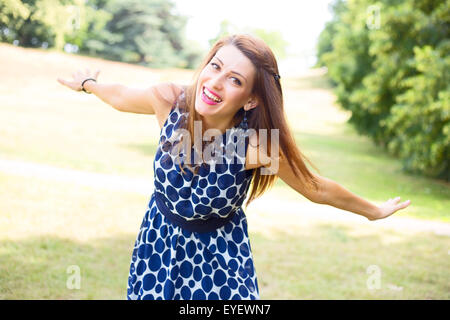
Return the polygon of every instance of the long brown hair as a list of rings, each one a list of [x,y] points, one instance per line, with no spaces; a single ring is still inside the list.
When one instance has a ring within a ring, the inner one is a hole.
[[[283,102],[283,95],[280,80],[273,76],[279,74],[278,67],[275,57],[269,46],[262,39],[246,34],[236,34],[223,37],[215,43],[194,74],[193,83],[185,89],[186,107],[189,112],[187,124],[187,130],[192,138],[194,134],[194,121],[200,119],[195,110],[195,103],[198,79],[201,72],[209,63],[219,49],[226,45],[233,45],[238,49],[255,65],[256,73],[252,93],[259,97],[259,105],[247,112],[248,127],[259,133],[259,129],[267,129],[269,133],[273,129],[279,129],[279,137],[280,157],[287,160],[295,175],[303,178],[308,187],[318,188],[317,180],[304,163],[303,158],[315,168],[311,161],[303,155],[297,146],[286,119]],[[252,187],[246,205],[272,187],[278,175],[261,174],[259,168],[253,170]],[[242,107],[234,116],[234,122],[238,124],[243,115]],[[267,135],[268,150],[270,154],[270,135]]]

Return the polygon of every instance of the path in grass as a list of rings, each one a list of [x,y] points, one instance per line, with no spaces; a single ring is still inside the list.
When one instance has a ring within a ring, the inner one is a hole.
[[[392,216],[386,219],[375,221],[367,221],[364,217],[329,206],[320,205],[309,202],[286,200],[281,200],[269,191],[268,194],[254,201],[248,208],[248,214],[253,214],[261,212],[276,212],[277,216],[283,215],[283,220],[295,224],[296,220],[324,222],[341,222],[371,225],[375,228],[391,228],[397,231],[412,232],[432,232],[439,235],[450,236],[450,223],[403,217]],[[22,161],[0,159],[0,171],[9,174],[77,184],[102,189],[131,192],[143,195],[150,195],[154,189],[152,180],[141,179],[69,169]],[[260,219],[256,227],[262,230],[273,227],[273,219]]]

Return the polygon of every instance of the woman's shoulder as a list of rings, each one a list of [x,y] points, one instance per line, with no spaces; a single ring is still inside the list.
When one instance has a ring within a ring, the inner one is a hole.
[[[172,82],[163,82],[165,83],[160,83],[151,87],[151,94],[156,101],[161,105],[169,106],[170,107],[176,102],[178,98],[188,87],[185,85],[176,84]]]
[[[152,94],[156,100],[155,104],[157,104],[159,108],[155,108],[155,114],[159,124],[160,128],[162,128],[165,122],[171,111],[177,102],[184,92],[188,86],[184,85],[176,84],[172,82],[165,82],[159,84],[152,87]]]
[[[275,150],[275,154],[269,155],[268,149],[266,144],[261,142],[259,137],[256,131],[254,131],[249,135],[248,142],[248,146],[246,155],[245,168],[247,170],[252,169],[256,169],[261,167],[268,168],[272,169],[274,164],[277,164],[281,158],[279,154],[279,149]]]

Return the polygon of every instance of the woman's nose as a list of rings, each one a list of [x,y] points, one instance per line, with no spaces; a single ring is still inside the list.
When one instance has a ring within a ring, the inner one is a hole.
[[[222,88],[223,76],[221,73],[217,73],[219,74],[216,74],[211,77],[211,81],[210,84],[212,88],[220,89]]]

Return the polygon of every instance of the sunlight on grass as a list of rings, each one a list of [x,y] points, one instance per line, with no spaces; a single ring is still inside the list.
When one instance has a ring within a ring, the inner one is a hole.
[[[88,242],[92,239],[117,235],[136,233],[146,209],[150,198],[132,193],[118,192],[75,185],[68,183],[51,181],[35,178],[12,176],[0,173],[0,185],[8,185],[8,191],[0,193],[0,238],[14,240],[43,235],[50,235],[63,238],[69,238],[75,241]]]
[[[450,290],[448,283],[450,266],[447,252],[449,243],[448,238],[424,233],[406,234],[391,232],[387,234],[379,232],[370,232],[370,228],[366,228],[367,233],[353,230],[358,226],[328,224],[310,225],[306,224],[301,227],[295,227],[290,223],[282,228],[276,227],[270,235],[254,228],[252,232],[252,247],[255,258],[256,271],[259,278],[260,291],[262,299],[448,299]],[[367,286],[368,268],[374,265],[381,269],[381,285],[379,289],[369,290]],[[284,216],[280,216],[277,221],[283,220]],[[287,234],[285,230],[292,231]],[[276,220],[271,218],[272,223]]]
[[[0,184],[9,186],[9,192],[0,194],[0,259],[5,262],[0,265],[0,299],[124,299],[132,247],[148,202],[147,197],[38,179],[32,179],[0,174]],[[450,245],[450,238],[417,232],[402,232],[387,230],[364,220],[354,224],[326,223],[310,219],[306,215],[283,212],[276,213],[252,209],[251,204],[247,211],[249,230],[262,299],[449,299],[448,281],[450,268],[447,251]],[[371,265],[378,265],[382,271],[382,288],[374,292],[367,289],[367,268]],[[69,290],[66,286],[67,268],[72,265],[80,266],[82,278],[80,290]],[[20,201],[8,194],[21,194]],[[403,291],[394,291],[394,287],[401,287]]]

